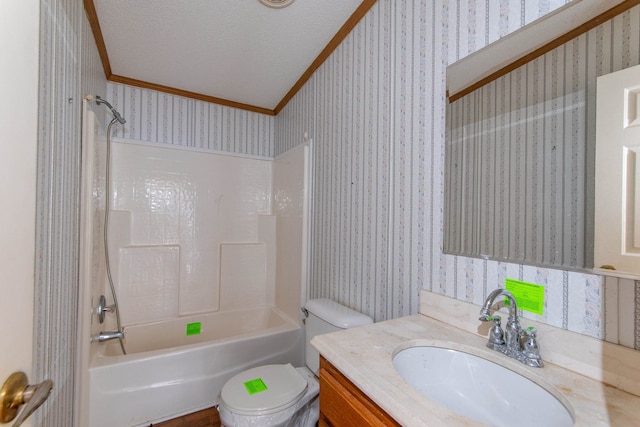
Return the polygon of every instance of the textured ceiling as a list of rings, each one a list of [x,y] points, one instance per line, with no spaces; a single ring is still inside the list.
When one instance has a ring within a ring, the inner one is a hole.
[[[94,0],[93,3],[111,75],[117,76],[266,109],[274,110],[355,12],[371,1],[353,0],[296,0],[288,7],[277,9],[266,7],[257,0]]]

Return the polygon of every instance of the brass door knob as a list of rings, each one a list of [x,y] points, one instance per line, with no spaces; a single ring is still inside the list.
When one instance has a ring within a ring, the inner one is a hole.
[[[46,380],[36,385],[28,385],[27,377],[25,373],[21,372],[15,372],[9,376],[0,390],[0,423],[7,423],[12,421],[16,416],[21,405],[28,404],[13,424],[13,427],[19,427],[48,397],[53,387],[53,382],[50,380]]]

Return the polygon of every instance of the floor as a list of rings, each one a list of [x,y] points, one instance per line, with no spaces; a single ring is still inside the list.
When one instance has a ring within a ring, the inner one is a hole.
[[[206,409],[193,413],[189,414],[173,419],[149,426],[158,427],[221,427],[221,424],[217,408],[214,407]]]

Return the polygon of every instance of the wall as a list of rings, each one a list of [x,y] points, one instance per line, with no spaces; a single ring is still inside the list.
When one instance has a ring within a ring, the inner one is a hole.
[[[77,398],[74,391],[78,361],[76,350],[78,303],[78,253],[80,146],[80,123],[81,99],[84,94],[104,92],[106,81],[86,17],[81,2],[69,0],[40,1],[40,48],[37,185],[36,204],[36,239],[34,318],[34,379],[51,378],[55,384],[52,394],[44,405],[33,416],[34,425],[77,425]]]
[[[603,277],[590,274],[446,255],[442,254],[444,144],[445,130],[445,74],[447,65],[564,4],[564,0],[438,1],[380,0],[281,113],[276,124],[276,154],[285,151],[298,144],[304,131],[315,141],[312,237],[312,297],[329,297],[369,314],[377,321],[418,312],[418,291],[423,289],[479,304],[491,290],[503,284],[506,276],[547,286],[546,314],[536,320],[599,338],[605,338],[604,321],[617,316],[617,299],[606,301]],[[632,40],[631,49],[638,45],[638,25],[640,11],[637,7],[595,30]],[[635,317],[622,319],[633,332]],[[639,286],[627,280],[621,286],[627,289]]]
[[[195,148],[222,151],[259,156],[275,157],[275,117],[195,100],[145,89],[109,82],[107,91],[104,96],[122,115],[127,121],[123,131],[114,132],[114,136],[143,141],[172,144]]]

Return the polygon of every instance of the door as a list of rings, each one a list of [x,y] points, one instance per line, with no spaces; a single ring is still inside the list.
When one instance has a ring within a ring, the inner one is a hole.
[[[636,66],[597,78],[596,152],[595,223],[594,264],[596,268],[614,269],[620,272],[640,276],[640,66]]]
[[[0,2],[0,92],[3,98],[0,104],[0,241],[0,344],[0,386],[14,371],[24,371],[30,378],[32,359],[33,298],[34,280],[36,159],[37,135],[38,86],[39,4],[38,0],[10,0]]]

